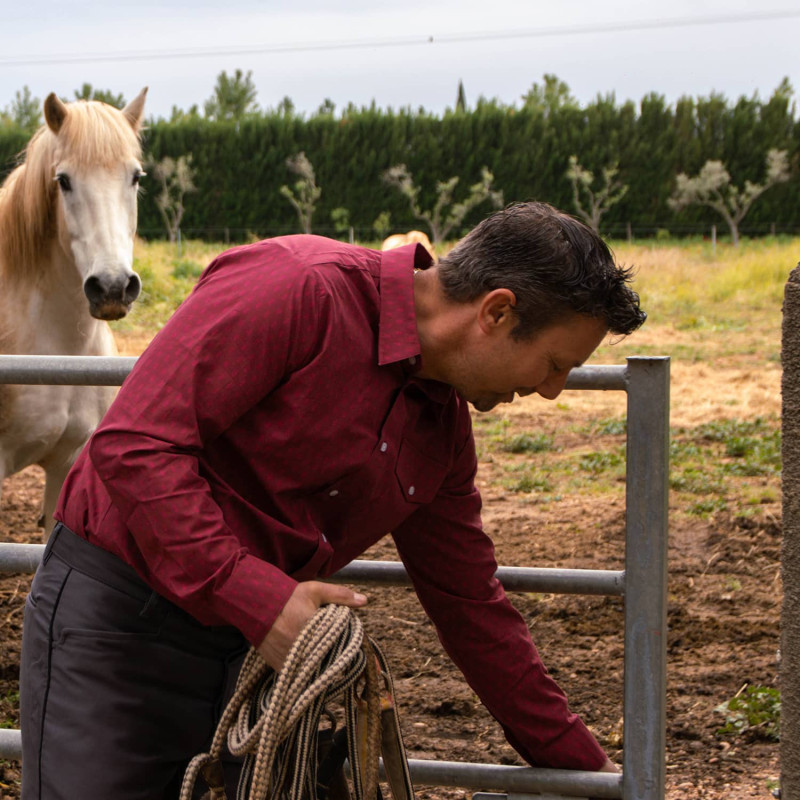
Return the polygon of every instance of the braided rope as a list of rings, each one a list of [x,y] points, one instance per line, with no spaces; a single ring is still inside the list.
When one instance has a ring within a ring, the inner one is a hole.
[[[210,790],[206,796],[211,800],[226,800],[221,758],[225,744],[233,755],[245,757],[236,800],[266,800],[267,796],[292,800],[316,799],[317,767],[317,734],[326,703],[343,696],[347,726],[349,758],[356,800],[371,800],[377,794],[381,723],[378,663],[385,671],[385,661],[377,646],[365,636],[361,620],[346,607],[327,604],[316,612],[293,645],[281,670],[275,674],[253,648],[245,658],[233,697],[223,712],[208,753],[201,753],[189,763],[181,789],[180,800],[191,800],[198,776],[202,775]],[[363,711],[365,735],[360,758],[357,729],[359,703]],[[357,683],[364,676],[366,684],[365,700],[358,700]]]

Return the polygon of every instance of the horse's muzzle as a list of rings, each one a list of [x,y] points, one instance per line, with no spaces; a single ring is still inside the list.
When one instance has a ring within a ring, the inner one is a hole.
[[[135,272],[120,279],[109,279],[103,276],[91,275],[84,283],[84,292],[89,302],[90,314],[95,318],[108,321],[116,320],[125,317],[141,291],[141,280]]]

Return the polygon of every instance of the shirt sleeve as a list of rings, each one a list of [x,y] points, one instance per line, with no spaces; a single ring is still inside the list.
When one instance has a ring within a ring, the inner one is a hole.
[[[200,468],[203,448],[314,356],[326,324],[326,304],[310,273],[298,278],[296,264],[271,263],[258,245],[227,252],[210,266],[193,291],[142,354],[88,446],[90,460],[143,557],[137,567],[153,588],[207,625],[234,624],[255,646],[261,642],[297,584],[278,568],[250,554],[230,529]]]
[[[523,618],[512,606],[495,575],[497,567],[492,542],[482,530],[480,519],[481,500],[473,481],[477,464],[471,433],[456,465],[433,504],[421,508],[392,535],[424,609],[434,623],[443,646],[485,706],[501,725],[509,742],[530,765],[558,768],[596,770],[602,766],[607,756],[579,717],[569,710],[566,696],[544,667]]]

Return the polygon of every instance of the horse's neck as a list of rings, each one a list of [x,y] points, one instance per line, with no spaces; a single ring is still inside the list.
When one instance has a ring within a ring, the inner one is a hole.
[[[13,337],[13,350],[17,353],[55,355],[109,355],[115,352],[113,337],[107,323],[92,317],[89,313],[79,274],[70,254],[64,251],[58,242],[54,242],[50,252],[49,263],[38,265],[34,273],[47,276],[33,284],[17,283],[4,299],[8,302],[7,312]]]

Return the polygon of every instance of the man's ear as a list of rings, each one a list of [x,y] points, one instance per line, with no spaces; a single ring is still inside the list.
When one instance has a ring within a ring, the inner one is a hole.
[[[516,302],[515,294],[510,289],[500,288],[488,292],[481,300],[478,309],[478,322],[483,332],[488,334],[515,324],[514,313]]]

